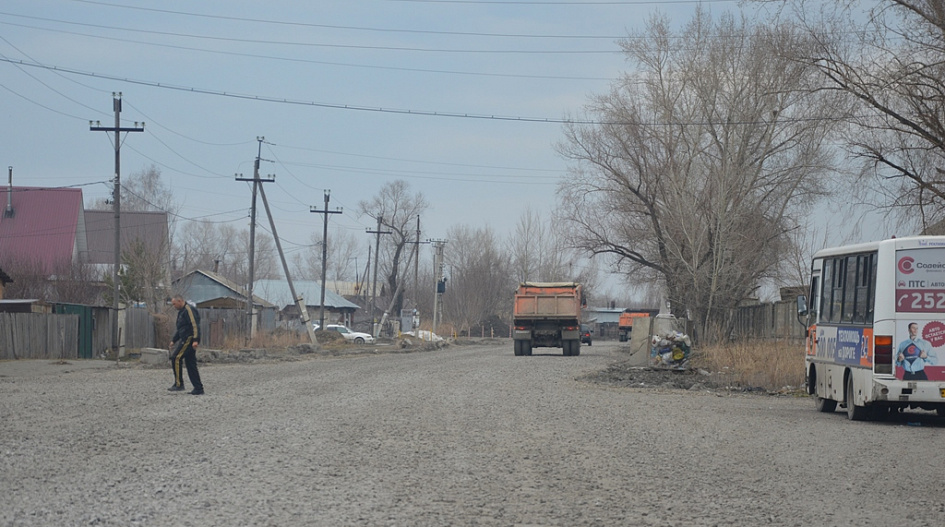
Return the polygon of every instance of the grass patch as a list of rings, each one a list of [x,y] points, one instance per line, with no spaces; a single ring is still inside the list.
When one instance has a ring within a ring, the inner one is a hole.
[[[759,387],[771,391],[793,391],[802,389],[805,379],[805,352],[803,343],[788,341],[754,341],[704,347],[694,350],[691,360],[691,366],[703,368],[711,372],[719,372],[730,375],[729,381],[736,385],[748,387]]]

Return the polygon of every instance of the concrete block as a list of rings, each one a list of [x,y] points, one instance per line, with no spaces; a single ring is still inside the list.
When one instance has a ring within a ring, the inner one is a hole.
[[[142,348],[140,351],[140,357],[139,361],[146,364],[159,365],[166,364],[169,360],[169,353],[167,349],[147,348]]]
[[[630,365],[642,367],[649,364],[651,344],[650,344],[653,318],[649,317],[641,317],[634,320],[633,330],[631,331],[629,349],[631,354],[628,361]]]

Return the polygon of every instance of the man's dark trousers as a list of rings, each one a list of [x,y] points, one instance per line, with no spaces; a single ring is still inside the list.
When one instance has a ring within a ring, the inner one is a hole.
[[[175,379],[175,386],[183,387],[182,366],[185,365],[187,370],[188,375],[195,392],[203,392],[203,387],[196,364],[196,353],[192,345],[194,340],[191,336],[178,343],[172,355],[172,359]]]

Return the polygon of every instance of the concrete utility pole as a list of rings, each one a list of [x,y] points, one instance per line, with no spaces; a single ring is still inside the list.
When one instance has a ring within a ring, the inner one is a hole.
[[[420,229],[420,215],[417,215],[417,221],[415,245],[414,258],[414,302],[415,308],[418,307],[420,292],[418,275],[419,277],[419,250],[421,230]]]
[[[265,193],[264,188],[260,185],[259,189],[269,220],[272,234],[275,241],[288,285],[292,296],[299,310],[301,322],[306,329],[312,344],[316,345],[318,344],[303,297],[297,294],[293,283],[277,231],[275,223]]]
[[[437,325],[441,322],[441,318],[440,311],[442,308],[440,300],[442,294],[445,290],[445,282],[443,278],[443,270],[445,266],[444,257],[445,240],[429,240],[435,247],[434,262],[435,286],[433,322],[432,333],[436,334]]]
[[[322,253],[321,293],[319,320],[319,325],[320,329],[324,329],[325,325],[325,293],[327,273],[327,250],[328,220],[329,214],[339,214],[343,211],[340,207],[333,211],[328,209],[330,198],[330,190],[325,190],[324,195],[324,210],[319,210],[314,207],[310,208],[310,212],[324,214],[323,228]]]
[[[265,141],[265,137],[257,136],[258,150],[254,165],[254,174],[252,179],[242,178],[240,173],[236,175],[236,181],[249,181],[253,182],[251,212],[249,262],[249,281],[247,289],[247,318],[248,324],[247,335],[247,341],[253,339],[255,326],[253,294],[254,278],[255,240],[256,210],[256,204],[257,190],[261,188],[261,183],[266,182],[273,182],[275,179],[260,179],[259,172],[261,157],[261,145]]]
[[[119,304],[120,288],[119,271],[121,263],[120,224],[120,151],[121,141],[120,132],[144,132],[144,123],[135,122],[133,127],[120,127],[121,101],[121,92],[113,93],[114,127],[102,127],[100,121],[89,121],[91,131],[115,132],[114,142],[115,158],[113,201],[114,217],[114,267],[112,275],[113,279],[113,308],[115,317],[112,326],[112,348],[116,355],[116,362],[119,357]]]
[[[377,229],[374,231],[366,230],[367,234],[376,234],[376,242],[374,254],[375,259],[374,264],[373,281],[370,305],[370,312],[372,323],[372,335],[377,337],[379,333],[378,329],[376,326],[377,321],[375,315],[376,288],[377,282],[378,265],[379,257],[379,242],[381,234],[392,234],[392,231],[381,231],[381,226],[383,218],[382,216],[378,216],[377,221]]]

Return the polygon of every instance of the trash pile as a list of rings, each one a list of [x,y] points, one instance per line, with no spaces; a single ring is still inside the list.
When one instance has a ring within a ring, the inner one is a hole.
[[[684,369],[687,367],[691,351],[691,340],[688,335],[675,331],[654,335],[651,340],[651,350],[650,365],[654,367],[677,369]]]

